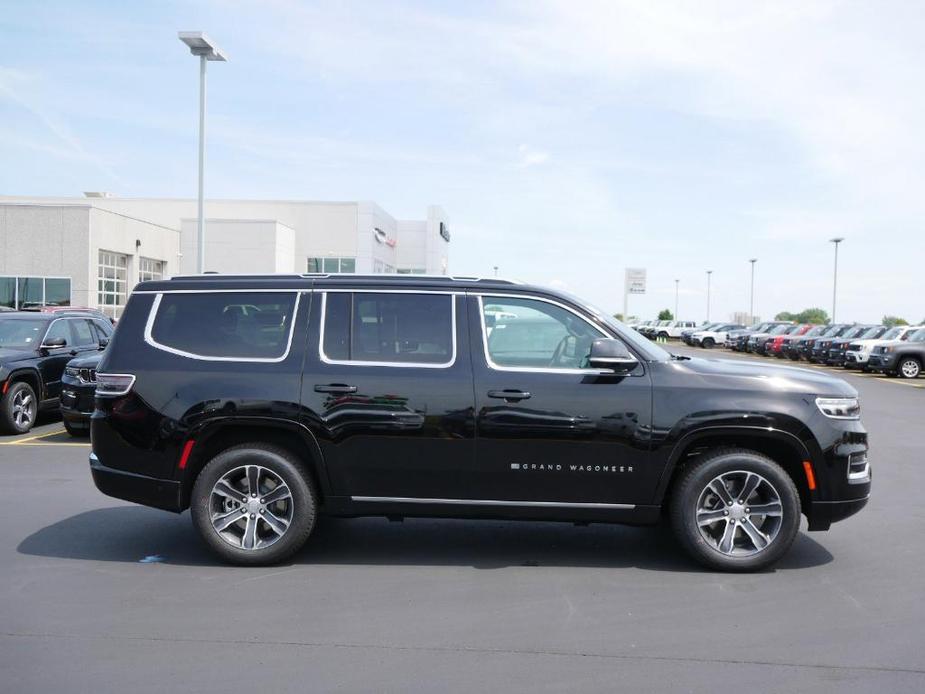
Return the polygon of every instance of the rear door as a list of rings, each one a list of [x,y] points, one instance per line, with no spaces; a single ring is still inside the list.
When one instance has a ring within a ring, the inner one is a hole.
[[[474,498],[501,505],[510,500],[521,506],[581,508],[583,504],[635,504],[655,485],[650,477],[658,472],[647,468],[651,422],[652,399],[651,378],[641,362],[632,373],[620,376],[587,367],[586,359],[594,339],[611,336],[599,325],[567,305],[539,296],[481,294],[470,297],[469,309],[476,406],[477,444],[472,476]]]
[[[319,440],[334,494],[385,509],[387,504],[424,503],[430,499],[459,498],[468,495],[468,475],[474,452],[473,394],[464,295],[453,291],[366,289],[316,288],[312,308],[301,400],[307,421]]]

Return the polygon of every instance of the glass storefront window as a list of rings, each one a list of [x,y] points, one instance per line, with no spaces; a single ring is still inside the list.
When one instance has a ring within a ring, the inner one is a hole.
[[[354,273],[356,270],[356,259],[352,257],[311,257],[307,259],[307,273],[326,273],[330,274],[347,273]]]
[[[45,295],[44,300],[46,305],[61,306],[71,306],[71,283],[69,279],[57,278],[45,278]]]
[[[0,306],[11,308],[16,308],[16,277],[0,277]]]
[[[26,277],[16,277],[6,276],[0,278],[0,307],[5,307],[17,309],[41,307],[45,305],[60,306],[70,306],[71,278]]]

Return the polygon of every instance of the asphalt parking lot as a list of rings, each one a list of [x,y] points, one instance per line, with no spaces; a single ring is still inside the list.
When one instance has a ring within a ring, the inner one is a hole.
[[[292,563],[272,568],[235,568],[217,564],[195,536],[188,515],[177,516],[104,498],[92,485],[87,464],[88,442],[67,437],[58,421],[47,419],[27,437],[0,437],[0,480],[8,498],[0,513],[0,690],[37,692],[288,691],[696,691],[925,691],[925,572],[922,443],[925,379],[913,383],[837,371],[858,389],[871,442],[875,488],[868,508],[824,533],[801,533],[789,555],[770,573],[728,576],[701,570],[683,555],[667,530],[535,523],[412,520],[392,524],[384,519],[322,520],[312,540]],[[719,351],[688,350],[671,345],[670,350],[719,358],[746,358]]]

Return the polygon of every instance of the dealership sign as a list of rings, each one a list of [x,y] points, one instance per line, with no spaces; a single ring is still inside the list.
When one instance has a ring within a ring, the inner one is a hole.
[[[645,294],[646,288],[646,269],[642,268],[626,268],[625,273],[625,291],[629,294]]]

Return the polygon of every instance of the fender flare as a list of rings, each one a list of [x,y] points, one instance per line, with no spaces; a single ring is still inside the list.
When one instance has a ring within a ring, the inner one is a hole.
[[[656,488],[654,504],[662,504],[669,485],[681,460],[682,453],[691,444],[698,440],[720,435],[743,435],[754,438],[763,438],[778,441],[791,447],[802,456],[802,460],[810,460],[815,462],[817,456],[812,455],[805,442],[793,433],[782,429],[744,425],[718,425],[700,427],[684,434],[674,445],[666,463]]]
[[[20,379],[21,376],[28,375],[35,380],[38,385],[38,392],[35,394],[40,402],[44,402],[45,385],[39,370],[34,367],[29,366],[14,368],[2,382],[13,382]]]

